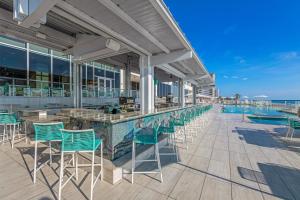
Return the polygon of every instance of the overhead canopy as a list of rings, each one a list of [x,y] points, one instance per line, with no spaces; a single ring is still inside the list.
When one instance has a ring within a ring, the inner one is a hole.
[[[36,43],[47,46],[51,48],[62,50],[73,55],[75,61],[83,62],[104,59],[131,52],[141,55],[142,54],[151,56],[150,61],[151,65],[172,73],[176,76],[198,85],[205,85],[214,84],[214,80],[208,72],[180,29],[162,0],[65,0],[33,0],[28,2],[36,3],[36,9],[21,18],[18,16],[13,20],[13,0],[4,0],[0,2],[0,30],[2,34],[7,34],[12,35],[30,42]]]

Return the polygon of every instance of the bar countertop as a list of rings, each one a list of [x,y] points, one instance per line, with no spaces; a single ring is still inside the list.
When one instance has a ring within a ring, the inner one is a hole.
[[[127,121],[134,120],[136,119],[159,114],[167,112],[170,112],[180,110],[191,107],[193,106],[187,106],[185,107],[175,107],[169,108],[157,109],[152,113],[147,114],[143,114],[140,112],[133,112],[114,114],[107,114],[102,112],[98,110],[84,109],[62,109],[60,113],[57,114],[60,116],[78,118],[79,118],[90,121],[96,121],[106,123],[114,124]]]

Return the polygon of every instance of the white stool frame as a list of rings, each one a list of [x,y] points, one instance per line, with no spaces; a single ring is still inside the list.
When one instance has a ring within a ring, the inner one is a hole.
[[[67,151],[61,152],[60,174],[59,183],[59,187],[58,200],[61,200],[62,190],[67,183],[75,176],[75,179],[78,180],[78,167],[86,167],[91,166],[91,183],[90,200],[94,199],[93,198],[93,191],[97,181],[99,181],[98,180],[100,176],[101,182],[103,179],[103,141],[101,141],[100,147],[101,155],[101,159],[100,164],[96,163],[95,162],[95,151]],[[92,163],[90,164],[78,164],[78,153],[92,153]],[[70,177],[64,182],[63,181],[64,171],[68,166],[68,165],[72,160],[74,163],[74,158],[75,160],[75,173],[72,173]],[[72,158],[64,167],[64,154],[66,153],[71,153],[74,155],[75,153],[75,158],[73,155]],[[99,173],[94,181],[94,167],[96,166],[101,166],[101,168]],[[72,130],[73,132],[75,131],[73,130]]]
[[[154,144],[155,155],[155,159],[154,160],[148,159],[150,160],[136,160],[135,143],[133,140],[132,145],[132,171],[131,182],[133,185],[134,181],[134,174],[149,174],[160,173],[160,181],[162,184],[163,180],[162,171],[161,166],[159,150],[158,143]],[[135,169],[135,164],[139,162],[157,162],[159,171],[140,171],[136,172]]]

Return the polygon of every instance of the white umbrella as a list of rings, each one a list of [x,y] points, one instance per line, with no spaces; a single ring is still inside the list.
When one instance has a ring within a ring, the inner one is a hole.
[[[264,95],[257,95],[259,96],[254,96],[254,98],[268,98],[268,96]]]

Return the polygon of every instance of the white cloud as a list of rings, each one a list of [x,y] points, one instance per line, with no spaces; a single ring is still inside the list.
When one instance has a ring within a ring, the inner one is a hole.
[[[300,53],[295,51],[292,51],[288,52],[283,52],[275,54],[276,58],[280,60],[285,60],[283,61],[290,60],[299,59],[300,57]]]
[[[241,79],[245,81],[249,79],[246,77],[245,78]]]
[[[223,78],[227,79],[230,78],[226,75],[224,75]]]
[[[232,79],[238,79],[240,77],[236,76],[231,76]]]
[[[235,61],[241,64],[245,63],[246,61],[243,57],[239,56],[235,56],[234,59]]]

